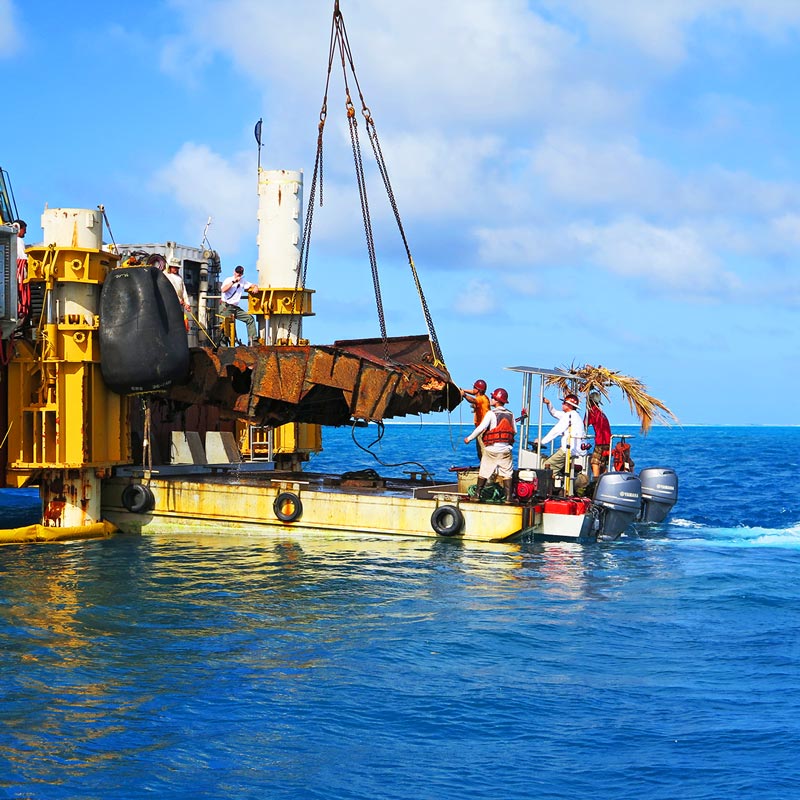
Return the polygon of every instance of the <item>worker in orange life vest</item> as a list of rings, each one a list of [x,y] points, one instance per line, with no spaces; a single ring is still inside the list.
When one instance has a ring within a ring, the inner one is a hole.
[[[486,394],[487,384],[483,379],[478,379],[474,382],[472,390],[461,389],[461,396],[468,401],[472,407],[474,416],[474,425],[478,426],[490,409],[490,401]],[[479,461],[482,457],[483,451],[482,439],[479,435],[475,440],[477,449],[477,454]]]
[[[491,409],[485,415],[483,419],[464,440],[465,445],[482,434],[483,442],[483,452],[481,458],[475,499],[480,501],[482,491],[490,477],[496,472],[501,477],[507,500],[511,500],[512,488],[513,464],[512,452],[516,431],[516,423],[513,413],[504,407],[509,398],[505,388],[496,388],[490,397]]]

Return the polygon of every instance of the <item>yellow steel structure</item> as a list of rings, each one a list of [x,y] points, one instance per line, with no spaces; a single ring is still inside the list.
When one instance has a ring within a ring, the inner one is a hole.
[[[108,390],[102,378],[100,368],[98,305],[101,285],[119,257],[101,249],[52,245],[28,247],[28,280],[39,318],[31,320],[31,336],[15,341],[13,355],[8,367],[8,400],[9,416],[7,485],[17,487],[39,482],[43,503],[43,523],[60,526],[94,523],[99,513],[99,479],[109,473],[111,466],[131,461],[127,415],[127,399]]]
[[[309,455],[322,450],[321,426],[307,423],[289,423],[272,429],[241,423],[238,427],[240,447],[243,457],[265,457],[271,455],[283,469],[300,469],[303,462],[308,460]],[[269,329],[268,321],[271,316],[296,317],[314,316],[312,308],[312,296],[315,290],[295,288],[261,288],[248,294],[248,312],[265,320],[265,324],[259,324],[259,330]],[[276,345],[308,344],[304,339],[290,341],[286,339],[272,343]]]
[[[248,311],[252,314],[268,316],[278,315],[303,316],[314,316],[312,309],[312,296],[314,290],[304,289],[264,288],[250,294],[248,301]]]
[[[287,423],[275,428],[251,425],[242,421],[237,427],[240,450],[243,458],[259,458],[272,456],[283,469],[300,470],[302,462],[307,460],[309,455],[322,450],[321,426],[316,424],[296,423]]]

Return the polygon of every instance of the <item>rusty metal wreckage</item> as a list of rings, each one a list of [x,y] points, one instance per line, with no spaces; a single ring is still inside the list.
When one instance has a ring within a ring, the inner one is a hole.
[[[331,426],[347,425],[351,420],[379,421],[401,416],[454,409],[461,401],[460,392],[444,367],[434,365],[428,336],[417,336],[339,341],[329,346],[294,345],[222,348],[216,351],[210,348],[192,348],[189,380],[173,385],[168,392],[169,399],[180,403],[216,406],[222,418],[241,419],[261,425],[279,425],[289,422],[300,422]]]

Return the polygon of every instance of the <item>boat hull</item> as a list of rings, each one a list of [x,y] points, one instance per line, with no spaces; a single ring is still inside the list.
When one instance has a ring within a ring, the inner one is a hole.
[[[488,542],[510,541],[520,537],[533,523],[532,509],[516,505],[471,502],[453,486],[425,486],[408,482],[374,488],[337,486],[332,478],[305,475],[277,475],[267,478],[242,475],[230,476],[155,476],[146,484],[153,497],[153,507],[137,512],[127,509],[123,495],[127,487],[136,484],[126,477],[110,478],[102,483],[102,515],[124,532],[134,533],[239,532],[248,535],[309,530],[321,532],[448,538]],[[433,519],[437,508],[454,509],[459,525],[452,533],[438,533]],[[296,515],[295,503],[299,503],[300,513]]]

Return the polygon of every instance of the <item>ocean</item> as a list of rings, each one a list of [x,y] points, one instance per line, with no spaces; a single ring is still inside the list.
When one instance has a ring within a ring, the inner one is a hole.
[[[346,800],[484,798],[711,800],[727,797],[785,800],[800,795],[800,497],[793,487],[799,467],[800,428],[687,428],[660,428],[631,440],[636,466],[671,466],[680,474],[680,499],[667,522],[600,545],[522,543],[484,546],[448,541],[338,536],[115,536],[105,541],[0,547],[0,716],[0,798],[318,798]],[[410,459],[446,479],[449,466],[472,464],[473,448],[462,445],[465,425],[389,425],[375,449],[384,465],[354,444],[349,429],[324,431],[325,451],[313,459],[312,468],[343,471],[370,467],[387,476],[411,468]],[[36,520],[34,493],[1,491],[0,528]],[[355,432],[363,446],[375,440],[375,427]]]

